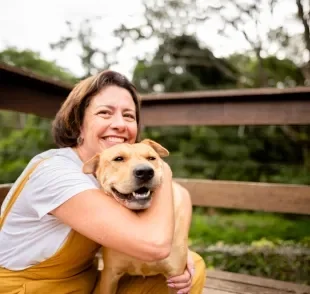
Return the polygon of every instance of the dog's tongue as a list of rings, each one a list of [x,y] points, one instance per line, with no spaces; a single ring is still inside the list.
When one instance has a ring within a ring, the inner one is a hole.
[[[149,191],[148,189],[143,187],[144,188],[141,188],[137,190],[132,193],[135,198],[137,199],[141,199],[149,197],[150,193],[150,189]]]

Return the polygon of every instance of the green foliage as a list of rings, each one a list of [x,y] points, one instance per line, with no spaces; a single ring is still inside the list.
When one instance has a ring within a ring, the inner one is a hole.
[[[263,247],[251,246],[241,253],[239,247],[235,250],[223,250],[223,245],[219,246],[211,251],[196,248],[195,251],[199,252],[204,259],[208,267],[215,268],[226,271],[264,277],[278,280],[289,281],[297,283],[306,284],[310,285],[310,260],[309,249],[300,250],[300,253],[294,254],[296,247],[278,246],[271,243],[272,246],[268,245]]]
[[[59,66],[54,62],[48,61],[42,59],[39,53],[28,50],[20,50],[11,47],[6,49],[0,53],[0,62],[20,68],[28,69],[42,76],[52,78],[73,84],[78,80],[68,71],[64,69]]]
[[[310,218],[306,216],[284,215],[268,213],[254,212],[212,213],[211,215],[205,214],[203,208],[196,208],[194,212],[190,232],[190,248],[202,255],[208,268],[216,268],[221,270],[252,275],[266,277],[281,280],[301,283],[310,284]]]
[[[0,183],[13,183],[23,170],[31,158],[37,154],[48,149],[56,147],[55,146],[52,141],[51,132],[51,120],[39,118],[33,115],[27,115],[25,124],[22,129],[10,129],[8,135],[1,140],[0,141]]]
[[[151,62],[139,61],[134,71],[133,80],[139,91],[144,92],[161,91],[170,92],[199,90],[213,88],[234,87],[237,80],[236,76],[237,72],[230,63],[223,59],[216,58],[210,50],[201,48],[196,38],[188,35],[183,35],[175,37],[166,37],[162,45],[160,45],[156,54]]]
[[[301,68],[296,65],[292,60],[286,59],[279,59],[275,56],[269,56],[262,59],[262,65],[264,69],[267,79],[268,86],[272,87],[276,87],[280,83],[284,87],[290,87],[298,85],[304,85],[304,79],[303,74]],[[229,56],[227,60],[240,72],[242,76],[246,81],[244,84],[248,87],[259,87],[260,83],[259,78],[257,74],[257,69],[259,65],[257,58],[248,55],[234,54]]]
[[[148,137],[158,141],[170,151],[170,155],[166,160],[171,166],[175,177],[196,178],[261,182],[289,183],[294,184],[310,184],[309,171],[309,149],[307,143],[309,139],[310,130],[309,126],[304,126],[292,127],[293,132],[299,135],[299,139],[291,138],[284,132],[282,128],[277,126],[251,127],[221,127],[191,126],[189,127],[151,127],[145,128],[142,137]],[[307,138],[303,141],[301,137]]]
[[[242,212],[236,212],[229,214],[219,214],[209,215],[197,212],[193,214],[190,236],[193,244],[204,245],[204,246],[214,244],[220,241],[226,244],[250,244],[256,241],[265,238],[277,244],[281,243],[281,240],[292,241],[307,245],[308,239],[310,235],[310,218],[305,216],[296,216],[289,218],[285,215],[257,212],[250,213]]]

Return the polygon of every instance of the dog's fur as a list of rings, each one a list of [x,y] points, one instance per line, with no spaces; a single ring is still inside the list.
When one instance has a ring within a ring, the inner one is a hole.
[[[162,180],[162,161],[160,157],[168,156],[169,152],[159,144],[151,140],[145,139],[141,143],[131,144],[119,144],[105,150],[85,163],[83,169],[84,173],[93,173],[97,178],[106,194],[112,196],[120,203],[130,209],[135,210],[147,209],[151,204],[153,193],[160,184]],[[173,242],[170,255],[166,258],[160,261],[154,262],[144,262],[132,257],[108,248],[102,248],[102,253],[104,265],[100,281],[100,294],[115,294],[119,280],[124,274],[144,276],[150,276],[160,274],[164,275],[166,278],[182,274],[185,270],[187,257],[189,223],[186,217],[186,210],[183,201],[182,188],[174,183],[173,186],[175,225]]]

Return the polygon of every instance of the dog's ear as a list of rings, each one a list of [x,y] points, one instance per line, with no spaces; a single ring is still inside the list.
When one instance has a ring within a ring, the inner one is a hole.
[[[101,155],[97,154],[94,156],[86,162],[84,163],[83,168],[83,172],[87,174],[95,174],[96,171],[99,163],[100,157],[100,156]]]
[[[148,139],[145,139],[141,141],[141,143],[146,144],[153,148],[159,155],[161,157],[167,157],[169,155],[169,151],[161,145],[158,143],[152,140]]]

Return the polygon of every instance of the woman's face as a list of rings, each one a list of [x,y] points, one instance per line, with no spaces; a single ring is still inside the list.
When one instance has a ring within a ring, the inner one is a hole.
[[[85,112],[80,136],[83,138],[83,143],[77,148],[83,160],[87,160],[99,152],[116,144],[123,143],[134,143],[136,140],[138,130],[136,118],[136,109],[134,101],[129,91],[123,88],[112,85],[104,88],[96,95],[92,98],[90,103]]]

